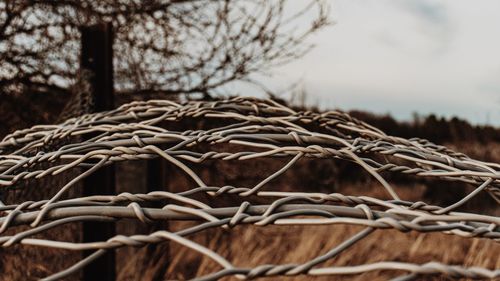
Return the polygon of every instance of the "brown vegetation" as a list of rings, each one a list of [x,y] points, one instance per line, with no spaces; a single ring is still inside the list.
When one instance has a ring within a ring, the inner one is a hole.
[[[260,265],[268,263],[279,264],[304,262],[329,250],[363,228],[345,225],[334,226],[268,226],[264,227],[252,226],[238,226],[230,232],[222,230],[211,230],[193,237],[195,241],[217,251],[236,265]],[[421,234],[416,232],[404,233],[393,230],[378,230],[344,253],[329,261],[324,265],[337,266],[355,265],[380,261],[393,261],[423,263],[432,261],[469,266],[483,266],[487,268],[498,268],[500,264],[498,257],[500,245],[487,239],[469,239],[438,233]],[[129,258],[121,260],[120,280],[184,280],[219,270],[218,265],[193,251],[171,243],[168,247],[132,249],[123,249],[118,252]],[[292,169],[270,183],[268,188],[273,191],[278,187],[284,190],[302,190],[324,192],[338,192],[348,195],[361,195],[388,198],[382,187],[362,170],[351,165],[352,173],[359,177],[351,178],[343,177],[336,162],[328,160],[305,160],[298,162]],[[257,177],[281,166],[278,160],[261,160],[259,161],[247,161],[243,164],[221,161],[196,166],[195,170],[207,183],[216,185],[238,183],[238,186],[251,186]],[[447,192],[439,194],[446,198],[461,197],[464,186],[456,186],[458,190],[439,185],[450,183],[440,182],[414,183],[407,181],[394,185],[403,199],[410,200],[438,201],[445,198],[434,198],[440,193],[431,191],[441,188]],[[386,280],[397,276],[403,272],[371,272],[361,275],[330,277],[316,277],[304,276],[290,277],[289,280]],[[179,170],[169,167],[168,190],[185,190],[193,184]],[[496,210],[495,204],[489,197],[482,197],[467,205],[464,209],[483,209]],[[126,189],[135,173],[142,173],[136,170],[121,174],[126,175],[121,181],[121,188]],[[174,231],[186,227],[190,223],[182,222],[170,222],[169,229]],[[135,228],[121,229],[127,234],[147,232],[142,225]],[[225,197],[218,200],[222,207],[225,200],[239,200],[235,198]],[[449,280],[438,276],[434,280]],[[282,278],[268,278],[268,280],[282,280]],[[223,280],[238,280],[234,277]]]
[[[217,251],[237,265],[254,265],[268,263],[299,263],[327,251],[360,229],[353,226],[335,226],[293,227],[273,226],[269,227],[239,226],[229,234],[222,230],[211,230],[196,236],[196,241]],[[353,265],[386,260],[422,263],[433,261],[491,268],[498,268],[500,264],[498,257],[500,246],[496,243],[483,239],[468,239],[442,234],[401,233],[395,230],[387,231],[378,230],[345,253],[330,261],[325,265]],[[212,272],[217,269],[217,265],[192,251],[174,244],[166,244],[137,248],[124,248],[117,251],[119,280],[161,280],[184,279]],[[332,160],[307,160],[303,159],[281,177],[269,183],[270,188],[285,190],[301,190],[327,192],[338,192],[348,195],[363,195],[386,198],[385,190],[365,172],[354,165]],[[22,276],[33,280],[64,268],[79,259],[80,253],[22,246],[3,251],[0,257],[3,265],[0,269],[4,277],[18,281]],[[195,170],[208,184],[223,185],[252,186],[261,175],[278,169],[282,163],[276,160],[259,160],[242,163],[235,161],[214,161],[195,166]],[[404,200],[420,200],[440,204],[448,204],[463,196],[471,188],[464,185],[383,174],[397,189]],[[449,146],[470,156],[482,160],[500,162],[500,146],[492,141],[489,128],[482,136],[483,129],[464,124],[473,129],[468,141],[457,139],[447,139]],[[118,192],[145,192],[144,162],[118,164]],[[124,221],[118,224],[118,233],[125,235],[151,232],[156,228],[178,229],[188,223],[172,222],[168,225],[147,226],[136,222]],[[423,133],[435,130],[427,121],[419,124],[384,123],[385,117],[370,121],[395,134],[417,125]],[[177,191],[190,188],[193,184],[171,165],[168,169],[168,190]],[[470,210],[483,210],[498,215],[496,206],[488,196],[479,196],[463,208]],[[383,280],[396,276],[397,272],[372,272],[358,276],[343,276],[338,279],[355,280]],[[79,225],[69,225],[64,232],[47,233],[63,240],[79,241]],[[19,195],[31,199],[43,198],[46,189]],[[289,279],[296,280],[332,280],[331,277],[313,277],[297,276]],[[202,123],[181,125],[192,128],[202,126]],[[224,200],[238,200],[227,197],[220,199],[218,204],[224,205]],[[30,265],[25,267],[28,260]]]
[[[304,43],[308,36],[327,25],[327,5],[322,1],[315,1],[290,18],[285,17],[285,0],[272,1],[260,0],[243,1],[250,9],[236,1],[94,1],[27,1],[10,0],[0,2],[0,138],[17,129],[55,122],[74,93],[71,88],[79,68],[79,27],[110,20],[116,29],[115,73],[118,104],[131,100],[182,94],[200,93],[206,96],[232,80],[248,81],[249,75],[301,56],[310,46]],[[351,226],[280,227],[239,226],[230,234],[222,230],[212,230],[197,236],[196,240],[220,253],[237,265],[254,265],[266,263],[298,263],[325,252],[360,229]],[[441,234],[403,233],[392,231],[377,231],[345,253],[330,261],[327,265],[351,265],[386,260],[423,263],[434,260],[454,264],[500,268],[500,245],[483,239],[467,239]],[[399,123],[389,116],[378,116],[356,110],[352,115],[377,127],[389,134],[408,138],[419,137],[450,146],[476,159],[500,163],[500,130],[489,126],[473,126],[457,118],[446,120],[433,115],[417,119],[412,123]],[[123,248],[118,251],[119,280],[158,280],[185,279],[213,271],[217,266],[191,251],[173,244],[165,244],[140,248]],[[353,165],[329,160],[303,160],[284,175],[270,184],[283,190],[300,189],[384,197],[383,189],[367,174]],[[33,280],[65,268],[80,258],[80,253],[30,247],[20,245],[0,252],[0,272],[3,280]],[[278,168],[281,163],[274,161],[236,163],[212,161],[195,167],[207,184],[251,186],[259,175]],[[463,196],[469,187],[457,184],[450,188],[440,188],[443,183],[449,187],[453,184],[384,175],[389,178],[404,198],[445,204]],[[144,162],[118,164],[118,191],[145,192]],[[118,233],[126,235],[151,232],[155,228],[177,229],[187,223],[173,222],[168,225],[147,226],[134,222],[123,221],[118,224]],[[52,183],[35,186],[29,181],[20,188],[30,187],[31,191],[16,195],[14,191],[7,192],[6,200],[46,198],[53,190],[39,188]],[[170,166],[167,190],[175,191],[190,188],[192,183]],[[79,241],[80,225],[71,223],[65,230],[45,234],[63,240]],[[298,33],[288,24],[308,11],[317,11],[317,18]],[[463,208],[498,212],[489,197],[479,196]],[[357,276],[340,278],[358,280],[383,280],[394,277],[394,273],[375,272]],[[219,204],[223,205],[225,200],[238,200],[234,198],[221,198]],[[310,278],[331,281],[331,277]],[[289,279],[305,280],[304,275]],[[200,124],[186,124],[194,128]]]

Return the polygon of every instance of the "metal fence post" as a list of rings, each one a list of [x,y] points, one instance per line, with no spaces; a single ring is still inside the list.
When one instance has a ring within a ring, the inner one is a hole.
[[[113,32],[111,23],[104,23],[81,28],[81,69],[90,71],[91,75],[91,83],[93,94],[93,111],[96,112],[112,109],[114,105],[113,92]],[[115,194],[115,167],[112,165],[100,169],[88,177],[83,182],[83,195],[87,196],[99,194],[107,195],[111,194]],[[110,251],[98,259],[85,267],[83,274],[83,280],[88,281],[94,280],[111,281],[116,279],[115,259],[115,255],[114,251]],[[83,242],[105,241],[115,235],[115,223],[83,222]],[[83,253],[88,256],[93,251]]]

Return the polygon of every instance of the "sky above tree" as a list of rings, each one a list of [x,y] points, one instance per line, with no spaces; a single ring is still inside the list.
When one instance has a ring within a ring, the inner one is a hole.
[[[368,110],[379,113],[389,113],[400,119],[410,119],[414,112],[421,114],[435,113],[444,116],[458,116],[474,123],[500,125],[500,37],[498,32],[500,28],[500,2],[489,0],[478,1],[382,0],[333,0],[331,10],[331,19],[336,23],[312,38],[317,47],[302,59],[275,70],[268,76],[262,76],[258,79],[269,88],[279,91],[296,81],[301,81],[301,86],[307,93],[307,104],[318,105],[323,109],[335,108]],[[233,90],[243,94],[255,93],[255,88],[239,84],[233,86]]]

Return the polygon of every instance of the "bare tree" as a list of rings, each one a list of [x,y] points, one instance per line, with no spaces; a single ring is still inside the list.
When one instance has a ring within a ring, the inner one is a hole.
[[[312,34],[328,24],[328,5],[322,0],[312,0],[302,7],[294,7],[296,1],[278,0],[227,0],[223,1],[201,0],[3,0],[0,4],[0,92],[5,93],[22,93],[27,91],[46,92],[67,92],[78,70],[80,27],[101,22],[112,22],[115,30],[115,88],[118,93],[207,94],[232,81],[249,79],[249,74],[267,70],[271,67],[286,63],[303,55],[311,46],[305,40]],[[311,13],[315,13],[314,19],[307,21]]]

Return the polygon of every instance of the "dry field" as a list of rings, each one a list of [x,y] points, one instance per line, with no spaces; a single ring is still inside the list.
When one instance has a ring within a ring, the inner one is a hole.
[[[335,226],[268,226],[264,227],[252,226],[238,226],[230,231],[218,230],[211,230],[193,237],[196,241],[219,253],[237,266],[253,266],[265,264],[281,264],[305,262],[328,251],[363,228],[349,225],[337,225]],[[500,267],[500,245],[488,239],[468,239],[440,233],[404,233],[394,230],[377,230],[345,252],[323,264],[327,266],[349,266],[382,261],[392,261],[422,263],[433,261],[451,264],[471,266],[480,266],[492,269]],[[119,250],[127,259],[121,260],[119,280],[182,280],[221,270],[218,265],[193,251],[177,245],[172,244],[158,248],[128,249]],[[387,199],[384,189],[362,171],[354,167],[348,167],[350,176],[357,175],[361,180],[356,181],[341,176],[346,172],[337,166],[337,162],[329,160],[301,160],[287,173],[269,184],[269,189],[295,190],[299,189],[326,192],[338,192],[348,195],[364,195]],[[197,171],[206,182],[216,184],[231,184],[237,182],[244,186],[250,186],[253,178],[258,178],[260,174],[279,166],[276,160],[235,165],[222,161],[203,165]],[[412,179],[405,180],[394,179],[394,185],[403,199],[415,201],[421,200],[444,204],[452,202],[453,198],[462,196],[468,189],[463,186],[454,186],[446,182],[423,182],[411,183]],[[402,274],[402,272],[372,272],[360,275],[319,277],[301,276],[289,277],[289,280],[386,280]],[[489,197],[484,196],[467,205],[464,209],[485,210],[499,214],[494,202]],[[180,173],[172,171],[169,175],[169,190],[183,189],[191,183]],[[495,158],[500,154],[487,154],[481,148],[498,150],[499,146],[491,144],[487,146],[468,146],[470,155],[482,159],[481,152]],[[183,222],[171,222],[169,228],[174,231],[190,225]],[[123,227],[132,233],[145,230],[138,225],[138,229]],[[230,198],[219,200],[222,207],[224,200],[235,200]],[[283,277],[271,278],[266,280],[282,280]],[[449,280],[442,277],[437,277],[433,280]],[[222,280],[239,280],[233,277]],[[132,173],[121,173],[133,177]],[[124,183],[130,181],[123,178]]]
[[[237,266],[252,266],[270,263],[276,264],[301,263],[326,252],[363,228],[346,225],[324,226],[262,226],[236,226],[232,231],[212,230],[190,237],[201,244],[215,250]],[[438,233],[423,234],[414,232],[404,233],[394,230],[377,230],[345,252],[324,264],[324,266],[349,266],[382,261],[392,261],[422,263],[433,261],[468,266],[480,266],[492,269],[500,267],[500,245],[488,239],[469,239]],[[172,243],[165,243],[141,248],[122,248],[117,251],[118,280],[183,280],[220,270],[218,265],[193,251]],[[283,175],[269,183],[269,189],[294,190],[312,190],[322,192],[338,192],[348,195],[365,195],[387,199],[385,191],[363,171],[354,166],[340,167],[336,160],[311,160],[303,159]],[[80,253],[68,251],[18,245],[0,252],[0,272],[3,280],[34,280],[69,266],[80,258]],[[235,184],[250,186],[264,173],[277,169],[283,163],[276,160],[247,161],[243,164],[220,161],[208,162],[196,167],[196,171],[206,182],[214,185]],[[402,179],[388,177],[403,199],[415,201],[420,200],[443,204],[449,203],[463,195],[467,188],[446,182],[420,182],[413,178]],[[144,161],[118,165],[118,192],[144,192],[146,187]],[[173,231],[189,226],[189,222],[171,222],[167,224],[148,226],[135,221],[120,221],[118,225],[118,233],[125,235],[148,233],[160,228],[167,228]],[[370,272],[362,275],[326,277],[297,276],[287,278],[291,280],[386,280],[404,273],[391,271],[387,272]],[[484,145],[462,145],[454,147],[478,159],[498,162],[500,146],[494,144]],[[193,184],[179,171],[169,166],[167,189],[173,191],[185,190]],[[80,224],[70,224],[63,230],[59,229],[43,234],[60,240],[79,241]],[[499,216],[498,209],[488,196],[481,196],[463,208],[471,210],[482,209]],[[41,190],[20,196],[40,197]],[[224,205],[227,200],[238,200],[234,198],[221,198],[216,204]],[[65,280],[76,280],[80,277],[75,275]],[[282,280],[283,277],[271,278],[266,280]],[[433,280],[449,280],[438,276]],[[223,280],[238,280],[234,277]]]
[[[333,226],[261,226],[236,226],[232,231],[212,230],[189,237],[219,253],[237,266],[248,267],[270,263],[275,264],[301,263],[326,252],[362,229],[361,227],[339,225]],[[485,267],[491,269],[500,268],[500,245],[488,239],[469,239],[438,233],[423,234],[414,232],[402,233],[395,230],[377,230],[345,252],[333,259],[326,262],[324,266],[348,266],[384,261],[423,263],[434,261],[450,264]],[[118,280],[184,280],[219,270],[218,265],[193,251],[172,243],[165,243],[141,248],[122,248],[117,251]],[[388,198],[383,188],[364,171],[353,165],[346,165],[334,160],[311,160],[303,159],[283,175],[269,183],[267,189],[293,191],[303,190],[330,193],[337,192],[347,195],[363,195],[381,198]],[[0,280],[34,280],[69,266],[80,258],[80,253],[19,245],[0,251]],[[208,185],[252,186],[259,177],[280,168],[284,163],[279,160],[261,160],[240,162],[222,161],[208,161],[193,168]],[[414,201],[422,200],[426,202],[443,205],[450,204],[463,197],[470,188],[456,183],[423,180],[412,177],[405,177],[383,174],[396,189],[403,199]],[[146,191],[145,162],[118,164],[118,192],[128,192],[137,193]],[[476,159],[500,163],[500,144],[455,143],[447,145]],[[188,222],[173,222],[149,226],[133,221],[122,221],[117,224],[117,234],[129,235],[150,232],[164,227],[174,231],[187,226]],[[387,280],[404,272],[370,272],[362,275],[327,277],[296,276],[287,278],[291,280]],[[181,191],[192,187],[193,183],[182,173],[173,167],[168,167],[166,190]],[[497,206],[489,196],[479,196],[466,205],[461,210],[478,210],[500,216]],[[80,224],[70,224],[65,228],[43,234],[61,240],[79,241]],[[42,198],[47,189],[39,189],[22,197],[35,200]],[[215,203],[222,206],[238,198],[223,197]],[[283,277],[266,279],[282,281]],[[66,280],[78,280],[77,275]],[[438,276],[434,280],[448,280]],[[226,278],[223,280],[236,280],[236,278]]]

